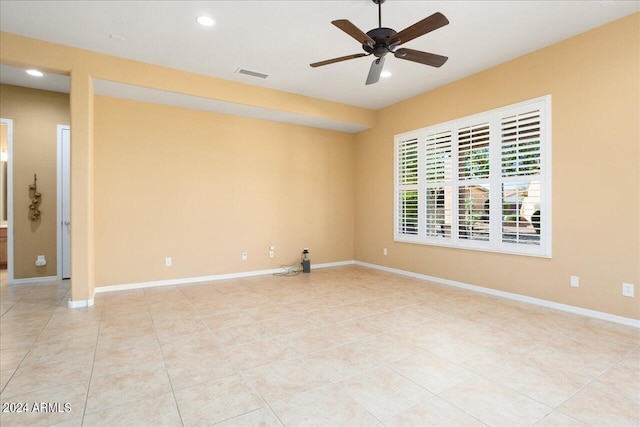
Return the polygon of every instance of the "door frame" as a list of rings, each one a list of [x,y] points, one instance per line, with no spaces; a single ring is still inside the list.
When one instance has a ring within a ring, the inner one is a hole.
[[[8,157],[7,168],[7,278],[8,284],[14,283],[13,242],[13,161],[13,120],[11,119],[0,118],[0,123],[7,125],[7,153]]]
[[[70,131],[70,125],[58,125],[57,128],[57,225],[56,229],[57,241],[57,279],[63,279],[63,234],[62,230],[63,224],[63,191],[64,173],[69,174],[66,176],[70,176],[70,170],[64,170],[63,165],[63,142],[62,133],[65,129]],[[68,177],[66,182],[70,182]],[[69,251],[69,257],[72,255]],[[70,194],[68,199],[70,202]]]

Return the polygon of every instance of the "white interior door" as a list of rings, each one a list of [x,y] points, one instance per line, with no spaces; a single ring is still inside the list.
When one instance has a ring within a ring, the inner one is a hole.
[[[0,118],[0,122],[7,127],[7,162],[5,165],[7,174],[6,177],[6,186],[7,192],[6,197],[7,225],[7,279],[9,284],[13,283],[14,272],[13,259],[13,177],[13,124],[13,120],[10,119]]]
[[[59,260],[58,264],[59,270],[59,274],[62,279],[69,279],[71,274],[70,234],[71,230],[70,199],[70,129],[69,126],[58,125],[59,164],[59,180],[60,184],[59,193],[59,210],[60,214],[59,219]]]

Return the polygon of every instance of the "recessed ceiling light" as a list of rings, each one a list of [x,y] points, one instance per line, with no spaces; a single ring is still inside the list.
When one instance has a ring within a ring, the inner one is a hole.
[[[26,73],[32,76],[37,77],[43,77],[44,74],[41,72],[37,70],[33,69],[28,69],[30,70],[26,70]]]
[[[387,78],[391,76],[392,74],[392,73],[388,71],[384,71],[382,72],[381,72],[380,76],[383,78]]]
[[[211,17],[203,15],[198,17],[197,20],[198,23],[203,26],[212,26],[216,23],[215,22]]]

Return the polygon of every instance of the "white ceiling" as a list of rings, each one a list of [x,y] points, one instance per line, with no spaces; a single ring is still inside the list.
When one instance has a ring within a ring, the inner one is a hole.
[[[0,0],[0,27],[2,31],[201,74],[374,109],[381,108],[486,69],[640,10],[640,1],[538,1],[419,1],[387,0],[382,7],[382,25],[399,31],[439,10],[449,19],[450,25],[406,43],[405,47],[446,55],[450,60],[440,68],[434,68],[388,56],[384,69],[394,74],[369,87],[364,84],[372,57],[361,58],[313,69],[310,63],[363,51],[357,42],[329,23],[336,19],[348,19],[365,32],[377,26],[378,8],[371,0],[221,1],[29,1]],[[269,74],[265,80],[235,73],[238,67]],[[195,18],[204,14],[213,17],[217,24],[210,28],[200,27]],[[9,83],[10,69],[2,67],[2,81]]]

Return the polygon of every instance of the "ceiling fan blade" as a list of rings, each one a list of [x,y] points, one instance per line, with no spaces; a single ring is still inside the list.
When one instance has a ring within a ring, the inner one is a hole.
[[[435,67],[439,67],[443,65],[448,59],[448,57],[426,52],[410,49],[405,48],[401,48],[394,52],[395,57],[402,59],[411,61]]]
[[[373,61],[366,81],[366,85],[374,84],[378,82],[383,68],[385,58],[386,57],[382,56]]]
[[[430,16],[410,26],[393,36],[389,40],[389,44],[392,45],[396,43],[400,45],[449,24],[448,19],[438,11]]]
[[[331,21],[333,22],[331,23],[355,39],[363,45],[367,45],[374,46],[375,42],[372,38],[362,31],[352,23],[345,19]]]
[[[314,63],[310,64],[311,67],[317,67],[331,64],[351,59],[353,59],[361,57],[367,56],[370,54],[361,53],[357,53],[359,54],[356,54],[340,57],[327,60]]]

